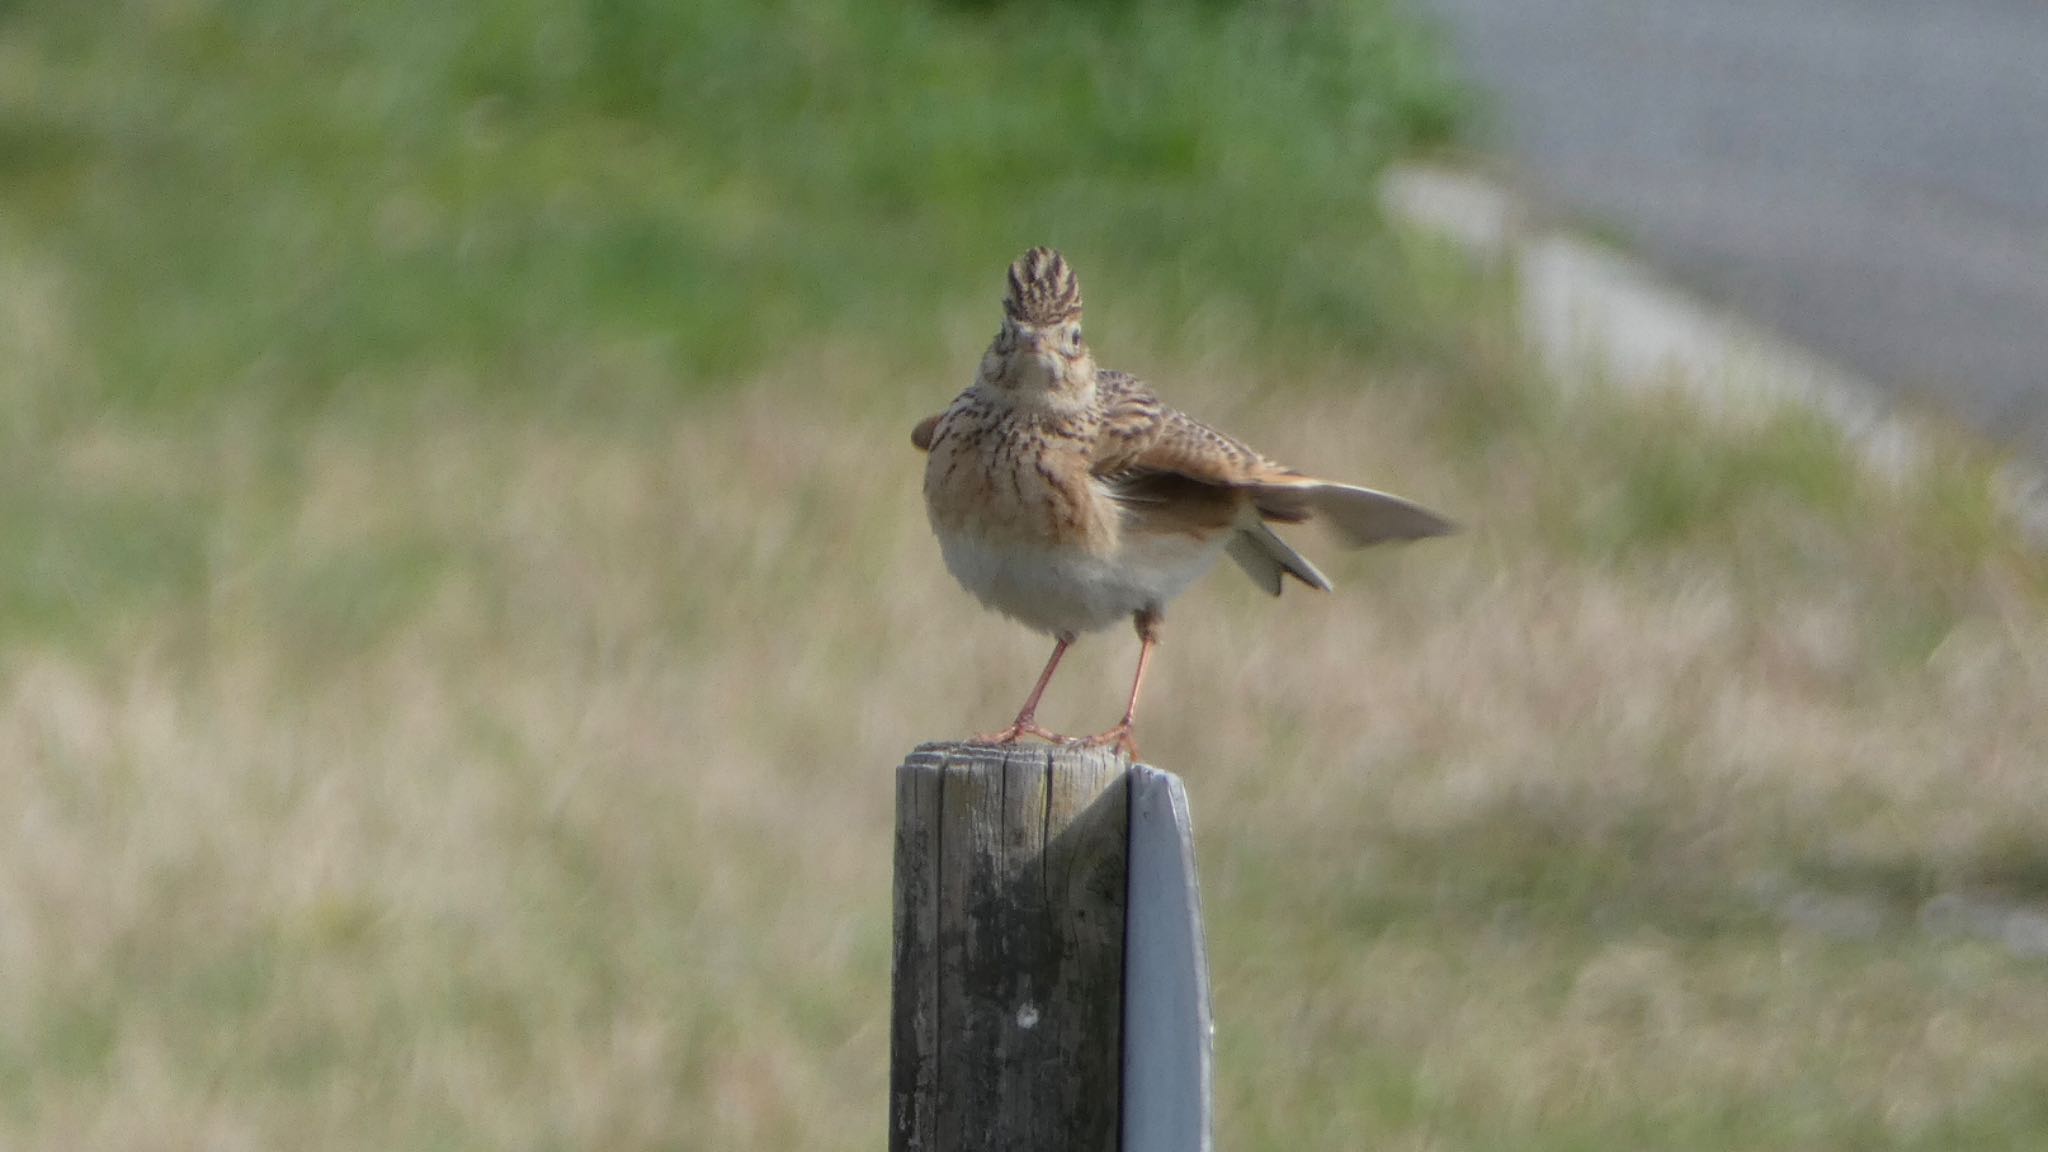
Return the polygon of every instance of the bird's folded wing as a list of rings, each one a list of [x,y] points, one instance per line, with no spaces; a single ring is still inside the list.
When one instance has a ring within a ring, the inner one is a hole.
[[[1260,455],[1246,445],[1163,404],[1140,380],[1123,372],[1103,371],[1097,375],[1098,402],[1104,417],[1097,437],[1093,473],[1102,478],[1121,478],[1147,473],[1170,473],[1194,482],[1236,489],[1295,474]]]
[[[911,434],[911,441],[914,447],[921,451],[930,451],[936,429],[945,413],[939,413],[925,418],[917,423]]]
[[[1280,465],[1237,440],[1164,405],[1141,381],[1125,373],[1104,371],[1098,375],[1098,400],[1105,415],[1096,446],[1093,474],[1134,495],[1166,487],[1201,487],[1248,492],[1262,520],[1285,523],[1322,519],[1350,546],[1443,535],[1455,530],[1453,523],[1407,500],[1383,492],[1325,481]]]

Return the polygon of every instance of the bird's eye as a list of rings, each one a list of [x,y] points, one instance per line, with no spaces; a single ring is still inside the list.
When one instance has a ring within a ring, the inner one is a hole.
[[[1083,345],[1083,335],[1080,327],[1076,326],[1069,329],[1067,342],[1071,351],[1078,354],[1081,350]]]

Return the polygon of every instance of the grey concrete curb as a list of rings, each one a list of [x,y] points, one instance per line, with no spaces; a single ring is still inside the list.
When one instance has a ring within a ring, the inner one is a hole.
[[[1537,209],[1504,185],[1476,173],[1417,165],[1397,167],[1384,180],[1380,200],[1391,220],[1448,240],[1480,263],[1503,268],[1515,278],[1524,338],[1547,373],[1568,387],[1575,381],[1597,380],[1624,389],[1673,389],[1685,393],[1709,413],[1739,420],[1795,406],[1819,413],[1839,427],[1873,471],[1902,483],[1939,463],[1926,419],[1896,409],[1876,386],[1755,324],[1706,304],[1670,284],[1637,260],[1543,220]],[[2033,549],[2048,551],[2048,475],[2029,463],[2010,458],[1995,471],[1991,495],[2014,529]]]

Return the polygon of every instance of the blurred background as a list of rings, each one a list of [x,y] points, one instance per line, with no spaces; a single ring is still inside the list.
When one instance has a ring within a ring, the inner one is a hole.
[[[1494,23],[1374,1],[521,0],[438,6],[379,0],[0,1],[0,1037],[0,1142],[13,1149],[875,1149],[884,1143],[892,769],[915,742],[999,726],[1038,670],[1044,645],[953,587],[925,528],[909,426],[963,388],[997,320],[1004,264],[1034,242],[1062,246],[1084,280],[1098,354],[1294,465],[1408,493],[1471,526],[1457,539],[1351,556],[1303,538],[1340,590],[1274,602],[1226,571],[1176,603],[1140,726],[1148,758],[1187,777],[1197,817],[1217,1012],[1223,1148],[2037,1148],[2048,1135],[2047,569],[2013,541],[1991,492],[2001,450],[1945,430],[1903,471],[1874,470],[1828,421],[1794,408],[1702,412],[1681,395],[1550,379],[1522,343],[1512,277],[1378,216],[1380,176],[1404,158],[1545,169],[1509,68],[1548,44],[1459,46]],[[1114,719],[1135,644],[1114,634],[1081,645],[1040,714],[1053,727],[1093,731]]]
[[[1627,239],[1694,287],[1842,361],[1894,394],[2006,440],[2039,462],[2048,456],[2048,191],[2048,6],[2021,0],[1804,0],[1793,5],[1762,0],[1651,0],[1622,6],[1602,0],[1424,0],[1427,11],[1443,19],[1461,60],[1498,99],[1486,139],[1511,154],[1530,185],[1560,207]]]

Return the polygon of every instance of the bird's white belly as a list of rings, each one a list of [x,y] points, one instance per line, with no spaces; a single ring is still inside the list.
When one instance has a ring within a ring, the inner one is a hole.
[[[975,533],[942,533],[939,540],[946,565],[958,581],[986,605],[1033,628],[1056,635],[1099,630],[1129,619],[1140,610],[1161,608],[1211,566],[1223,550],[1227,533],[1215,533],[1205,540],[1182,534],[1125,536],[1115,551],[1105,555],[1008,542],[995,542]]]

